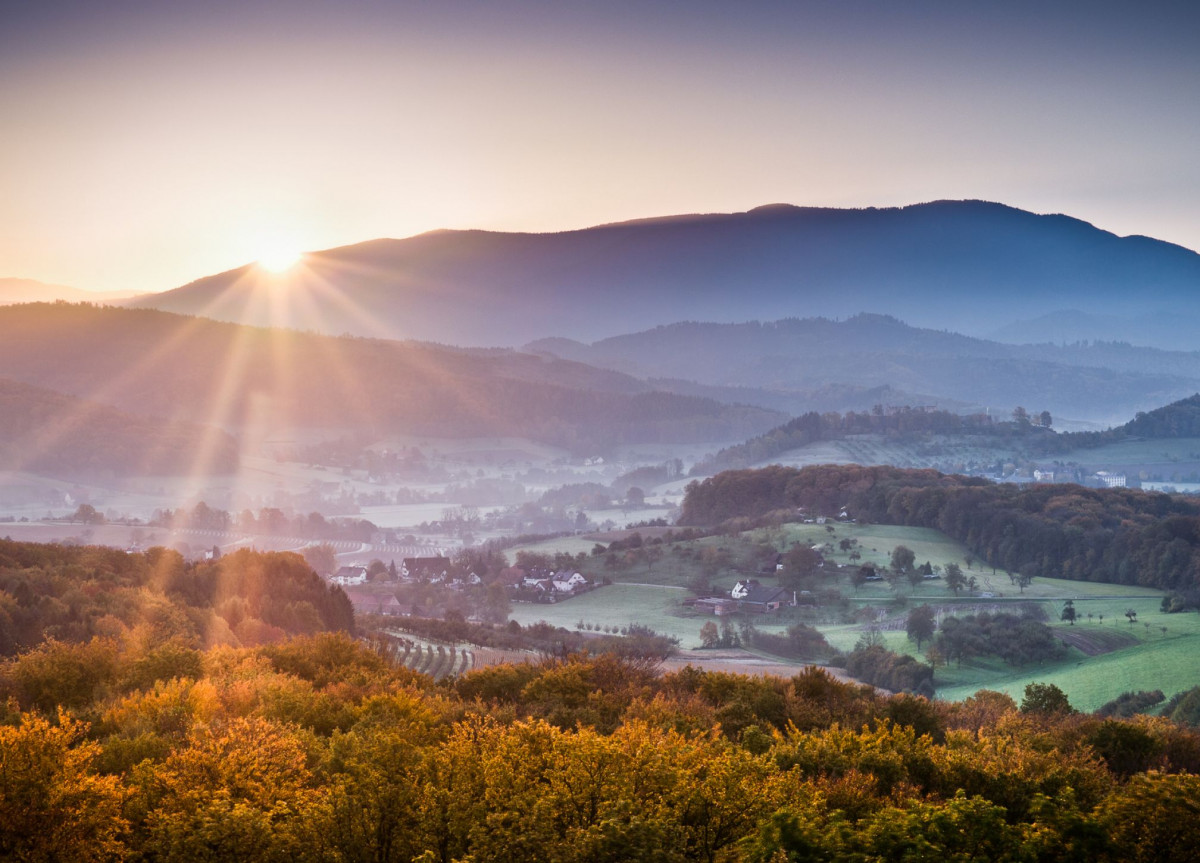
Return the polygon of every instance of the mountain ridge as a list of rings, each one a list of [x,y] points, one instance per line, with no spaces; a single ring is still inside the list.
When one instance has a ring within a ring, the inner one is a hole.
[[[1191,394],[1200,386],[1200,352],[1173,352],[1118,343],[1092,343],[1069,346],[1005,344],[951,332],[915,327],[887,315],[859,314],[842,321],[822,317],[733,324],[681,322],[587,343],[557,337],[528,343],[523,349],[551,354],[645,378],[681,378],[709,387],[752,387],[778,395],[846,385],[867,389],[889,386],[906,394],[928,393],[927,403],[960,409],[966,406],[999,408],[1006,411],[1019,404],[1091,422],[1113,422]],[[845,410],[850,404],[829,405],[829,409]]]
[[[866,310],[899,316],[915,324],[981,334],[1014,319],[1027,319],[1064,307],[1083,306],[1107,315],[1152,310],[1200,313],[1200,255],[1184,247],[1135,235],[1123,238],[1065,214],[1040,215],[1003,204],[978,201],[937,201],[904,207],[844,209],[769,205],[740,213],[653,217],[553,233],[438,230],[403,239],[377,239],[311,253],[289,274],[269,276],[250,264],[127,304],[259,325],[277,325],[463,345],[515,345],[553,334],[591,340],[628,331],[631,320],[646,325],[673,323],[683,317],[723,322],[819,315],[842,317]]]

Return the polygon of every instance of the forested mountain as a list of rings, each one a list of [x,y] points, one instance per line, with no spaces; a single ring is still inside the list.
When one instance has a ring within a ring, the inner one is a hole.
[[[1121,488],[1091,489],[1069,484],[1012,485],[930,471],[877,467],[823,465],[798,470],[775,465],[757,470],[728,471],[689,485],[678,523],[685,525],[712,525],[731,518],[756,517],[801,506],[832,514],[843,509],[861,521],[935,528],[961,542],[994,567],[1030,575],[1147,586],[1184,592],[1200,587],[1200,502],[1181,497]]]
[[[126,412],[178,421],[202,422],[232,429],[330,428],[452,436],[520,436],[585,449],[625,441],[696,441],[737,439],[779,423],[781,415],[763,409],[728,406],[706,399],[663,393],[632,377],[579,364],[505,350],[467,351],[430,345],[246,327],[153,311],[61,304],[0,307],[0,369],[6,377],[114,406]]]
[[[168,422],[134,414],[0,377],[0,469],[25,470],[51,476],[74,477],[114,474],[123,476],[231,472],[237,467],[237,446],[230,434],[191,423]]]
[[[844,316],[866,311],[892,314],[925,326],[983,333],[1009,322],[1075,306],[1122,316],[1162,309],[1179,315],[1199,310],[1200,256],[1184,248],[1142,237],[1121,238],[1066,216],[1044,216],[981,201],[941,201],[900,208],[842,210],[775,205],[740,213],[649,219],[550,234],[438,231],[402,240],[384,239],[313,253],[300,266],[280,277],[247,266],[135,301],[137,305],[262,325],[272,324],[472,345],[514,345],[553,334],[587,341],[628,331],[631,319],[652,326],[686,319],[724,322],[806,315]]]
[[[1112,424],[1200,389],[1200,353],[1156,350],[1115,343],[1093,343],[1069,345],[1008,345],[949,332],[913,327],[886,315],[860,314],[843,321],[812,318],[730,324],[684,322],[602,340],[589,345],[559,337],[531,342],[525,349],[647,377],[683,378],[711,386],[752,388],[782,399],[789,394],[800,400],[838,387],[865,388],[890,388],[902,393],[928,393],[926,404],[998,409],[1005,416],[1016,404],[1075,419]],[[845,411],[863,406],[827,403],[823,405],[796,405],[795,413],[816,408]],[[887,404],[922,404],[907,398],[877,402]]]

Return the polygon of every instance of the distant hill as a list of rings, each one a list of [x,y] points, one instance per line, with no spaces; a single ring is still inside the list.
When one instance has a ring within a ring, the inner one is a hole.
[[[1149,412],[1140,412],[1130,421],[1118,427],[1096,435],[1084,434],[1069,436],[1083,439],[1093,436],[1103,440],[1110,438],[1144,438],[1149,439],[1200,438],[1200,392]]]
[[[1199,347],[1195,334],[1200,325],[1200,314],[1182,312],[1178,310],[1165,310],[1139,314],[1103,315],[1073,309],[1059,310],[1028,320],[1018,320],[987,333],[987,337],[998,341],[1017,344],[1052,343],[1069,343],[1085,341],[1121,342],[1142,346],[1153,346],[1170,350],[1192,351]]]
[[[1094,314],[1126,316],[1160,311],[1200,315],[1200,254],[1146,237],[1119,237],[1067,216],[1035,214],[999,204],[977,201],[941,201],[898,208],[845,210],[774,205],[742,213],[648,219],[551,234],[438,231],[402,240],[384,239],[313,253],[286,275],[272,275],[250,266],[204,278],[178,289],[133,300],[134,305],[261,325],[279,324],[328,332],[411,338],[463,345],[517,345],[538,337],[560,335],[587,341],[683,319],[732,322],[818,315],[842,317],[864,311],[892,314],[922,326],[978,333],[1064,308],[1087,308]]]
[[[51,476],[76,477],[114,474],[122,476],[232,473],[237,468],[237,446],[227,433],[189,423],[171,423],[134,415],[109,407],[0,377],[0,469],[25,470]]]
[[[775,394],[834,393],[845,386],[860,391],[887,387],[902,396],[880,389],[878,404],[990,408],[1006,416],[1015,405],[1064,417],[1110,424],[1192,393],[1200,386],[1200,353],[1170,352],[1113,343],[1013,346],[948,332],[913,327],[889,316],[858,315],[844,321],[817,318],[731,324],[680,323],[585,344],[562,338],[534,341],[524,348],[644,377],[686,378],[711,387],[749,387]],[[833,404],[827,403],[804,409],[862,410],[863,404]],[[912,393],[929,394],[923,402],[911,399]]]
[[[36,302],[53,302],[57,301],[78,302],[108,302],[132,298],[132,292],[94,292],[61,285],[44,283],[36,280],[17,278],[0,278],[0,305]]]
[[[0,308],[0,375],[100,402],[138,415],[209,424],[251,434],[294,428],[358,429],[368,433],[403,433],[445,436],[520,436],[571,447],[589,448],[624,442],[730,441],[759,432],[783,420],[781,414],[759,408],[724,405],[713,400],[661,392],[629,376],[568,361],[503,350],[458,350],[431,345],[253,328],[153,311],[63,304],[36,304]]]

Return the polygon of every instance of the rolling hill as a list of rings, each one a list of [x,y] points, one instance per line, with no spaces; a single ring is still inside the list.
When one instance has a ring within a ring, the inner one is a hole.
[[[969,406],[994,409],[1005,415],[1016,405],[1097,424],[1121,423],[1131,415],[1189,395],[1200,388],[1200,353],[1164,351],[1115,343],[1014,346],[948,332],[913,327],[886,315],[858,315],[842,322],[819,318],[733,324],[681,323],[585,344],[560,337],[532,342],[525,349],[646,377],[685,378],[713,388],[750,388],[780,399],[790,393],[799,403],[821,392],[824,404],[806,409],[864,409],[850,402],[854,392],[880,393],[882,404],[934,404],[951,409]],[[845,389],[843,405],[830,404],[829,393]],[[762,405],[767,397],[741,393],[741,400]],[[908,397],[916,392],[926,394],[921,402]]]
[[[238,456],[236,443],[227,433],[189,423],[174,423],[137,415],[26,384],[0,378],[0,469],[27,471],[49,476],[75,478],[106,475],[135,476],[228,473],[236,469]]]
[[[0,308],[0,373],[8,378],[98,402],[138,415],[183,422],[200,422],[242,433],[265,434],[296,428],[358,429],[365,432],[459,437],[508,435],[585,449],[623,442],[691,442],[729,440],[754,434],[782,421],[781,414],[760,408],[725,405],[710,399],[664,393],[630,376],[573,362],[503,350],[459,350],[431,345],[248,327],[154,311],[62,304],[32,304]]]
[[[134,305],[246,323],[472,345],[516,345],[553,334],[588,341],[629,331],[631,321],[649,327],[685,319],[730,322],[798,316],[846,316],[866,311],[896,315],[921,326],[982,333],[1064,308],[1085,308],[1096,315],[1121,316],[1167,311],[1173,314],[1200,314],[1200,255],[1181,247],[1143,237],[1119,237],[1067,216],[1035,214],[999,204],[976,201],[942,201],[899,208],[845,210],[774,205],[742,213],[648,219],[551,234],[437,231],[405,239],[383,239],[313,253],[286,275],[274,275],[250,266],[203,278],[183,287],[130,301]]]

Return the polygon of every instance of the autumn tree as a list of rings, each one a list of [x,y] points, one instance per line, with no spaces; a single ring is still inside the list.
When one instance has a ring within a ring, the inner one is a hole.
[[[170,859],[268,861],[321,859],[329,813],[326,793],[316,786],[302,741],[282,726],[259,718],[239,719],[193,730],[185,746],[172,753],[163,764],[141,777],[140,806],[146,809],[147,852]]]
[[[0,725],[0,859],[18,861],[103,861],[123,858],[128,823],[121,809],[127,793],[118,777],[97,775],[94,765],[101,749],[98,744],[85,741],[86,726],[60,711],[54,723],[37,714],[22,714],[18,725]]]
[[[328,543],[315,544],[303,548],[302,555],[305,560],[319,575],[328,576],[337,570],[337,562],[333,546]]]
[[[1033,682],[1027,685],[1024,690],[1024,696],[1020,706],[1021,712],[1047,715],[1060,714],[1068,714],[1074,712],[1065,693],[1056,685]]]

